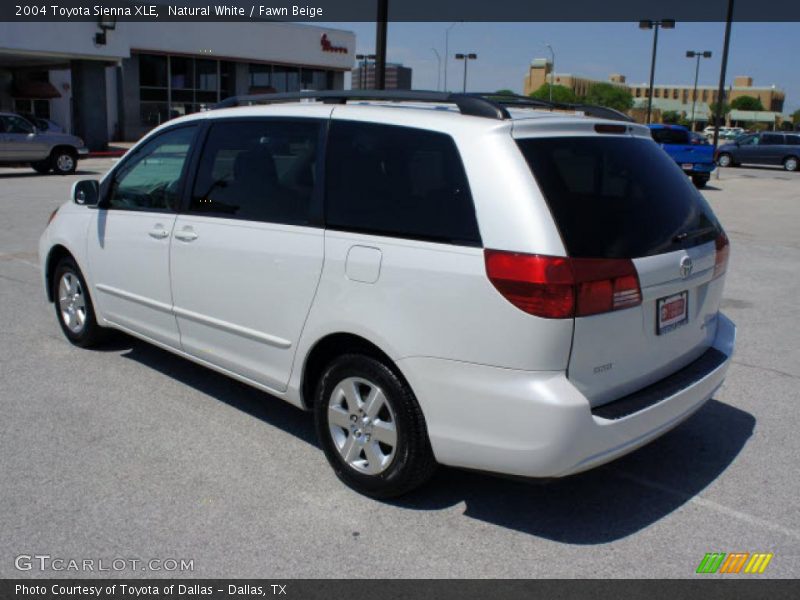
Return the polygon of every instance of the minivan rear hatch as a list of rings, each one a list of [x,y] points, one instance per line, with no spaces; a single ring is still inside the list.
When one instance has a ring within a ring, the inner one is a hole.
[[[567,375],[571,382],[583,392],[595,407],[636,391],[671,374],[698,358],[713,343],[727,252],[727,238],[707,202],[668,155],[648,137],[627,134],[571,135],[560,137],[529,137],[516,139],[547,202],[568,254],[578,264],[596,264],[582,259],[607,259],[632,263],[638,276],[641,303],[633,292],[634,307],[624,303],[617,309],[575,318],[574,335]]]

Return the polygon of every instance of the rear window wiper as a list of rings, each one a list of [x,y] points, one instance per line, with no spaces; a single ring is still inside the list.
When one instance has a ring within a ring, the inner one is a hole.
[[[676,235],[671,239],[672,243],[680,243],[685,241],[689,239],[700,237],[704,235],[715,233],[717,230],[715,226],[709,226],[709,227],[698,229],[688,232],[683,232]]]

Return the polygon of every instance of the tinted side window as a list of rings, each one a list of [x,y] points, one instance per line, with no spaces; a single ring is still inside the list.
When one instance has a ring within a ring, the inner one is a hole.
[[[20,117],[14,116],[5,117],[6,125],[6,133],[26,134],[33,133],[34,129],[30,123]]]
[[[800,136],[796,135],[786,135],[786,141],[788,145],[800,145]]]
[[[176,210],[180,201],[180,189],[184,167],[197,127],[192,125],[167,131],[150,140],[117,170],[114,175],[107,204],[108,208],[146,211],[157,210]]]
[[[666,144],[689,144],[689,136],[687,131],[678,129],[664,129],[656,128],[651,130],[652,137],[657,143]]]
[[[247,220],[294,224],[309,224],[315,180],[320,124],[314,121],[304,120],[293,121],[273,120],[227,122],[223,120],[212,124],[203,150],[192,195],[190,211]]]
[[[480,238],[473,204],[463,166],[455,144],[450,136],[425,130],[402,127],[333,120],[331,124],[326,167],[326,219],[328,228],[465,245],[480,245]]]
[[[779,134],[762,134],[760,143],[763,145],[780,145],[784,144],[784,136]]]

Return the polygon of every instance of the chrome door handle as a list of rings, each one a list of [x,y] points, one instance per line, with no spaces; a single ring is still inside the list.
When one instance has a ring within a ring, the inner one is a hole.
[[[150,236],[156,239],[163,239],[169,236],[169,232],[160,225],[156,225],[149,233]]]
[[[186,228],[181,230],[174,233],[174,237],[180,240],[188,242],[193,241],[198,238],[198,234],[194,230],[190,228]]]

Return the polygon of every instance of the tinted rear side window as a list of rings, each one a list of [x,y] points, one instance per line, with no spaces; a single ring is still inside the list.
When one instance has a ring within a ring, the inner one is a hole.
[[[310,223],[314,193],[318,141],[320,124],[313,121],[253,120],[232,122],[221,120],[211,125],[201,158],[189,208],[190,212],[246,220],[305,225]]]
[[[327,153],[326,182],[326,223],[328,228],[464,245],[481,245],[473,204],[464,170],[454,141],[447,135],[420,129],[334,120],[331,124]]]
[[[653,138],[657,143],[666,144],[689,144],[689,135],[688,131],[680,129],[658,128],[651,129],[651,134]]]
[[[800,136],[796,135],[787,135],[786,137],[786,141],[788,145],[800,145]]]
[[[784,145],[784,136],[779,134],[762,134],[760,143],[763,145]]]
[[[593,137],[534,138],[517,141],[545,197],[570,257],[633,258],[663,253],[713,240],[719,231],[719,225],[708,204],[667,154],[650,140],[630,137]]]

